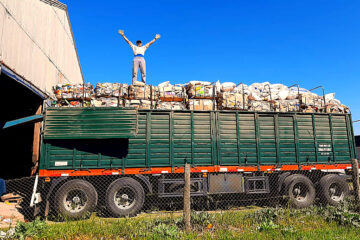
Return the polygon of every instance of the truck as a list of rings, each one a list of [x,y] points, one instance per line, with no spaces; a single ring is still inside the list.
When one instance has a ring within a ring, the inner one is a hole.
[[[319,198],[325,204],[337,205],[349,195],[349,185],[347,181],[352,168],[351,160],[356,158],[356,149],[351,114],[323,113],[277,112],[256,112],[229,110],[214,111],[168,110],[143,110],[119,107],[90,107],[84,108],[48,107],[42,115],[28,120],[42,119],[39,171],[36,177],[30,205],[44,211],[46,215],[52,211],[71,219],[83,218],[101,206],[114,217],[133,216],[142,210],[149,196],[166,201],[183,196],[184,185],[184,164],[191,164],[191,197],[199,199],[230,195],[238,199],[286,197],[287,201],[296,208],[309,207]]]

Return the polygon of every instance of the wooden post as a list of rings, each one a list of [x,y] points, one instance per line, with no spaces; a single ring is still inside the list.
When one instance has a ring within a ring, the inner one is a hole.
[[[184,182],[185,180],[184,189],[184,219],[185,231],[187,232],[191,231],[191,218],[190,199],[190,164],[186,163],[185,165],[184,174],[185,177]]]
[[[360,210],[360,198],[359,175],[359,163],[357,159],[352,159],[352,163],[353,181],[353,185],[355,196],[356,203],[358,207],[358,210]]]
[[[34,165],[32,168],[31,172],[31,176],[35,174],[37,170],[38,166],[39,156],[40,136],[40,132],[41,122],[37,122],[39,123],[35,123],[34,128],[33,146],[32,157],[32,161]],[[37,110],[36,113],[37,114],[41,114],[42,110],[42,105],[40,105]]]

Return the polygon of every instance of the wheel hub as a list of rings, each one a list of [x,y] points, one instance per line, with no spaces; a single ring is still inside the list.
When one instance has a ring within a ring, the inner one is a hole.
[[[132,208],[135,204],[136,202],[134,190],[130,188],[126,187],[125,188],[119,189],[117,193],[116,191],[114,198],[114,201],[118,208],[126,210],[124,209],[127,209]]]
[[[329,189],[329,194],[331,199],[338,202],[343,200],[344,198],[344,193],[339,186],[335,183],[331,185]]]
[[[81,200],[79,200],[81,199],[77,196],[73,198],[72,201],[73,203],[78,204],[79,204]]]
[[[298,200],[296,201],[305,201],[308,195],[308,191],[309,191],[307,187],[302,183],[299,183],[295,184],[295,185],[293,189],[293,194],[295,198],[296,199]]]
[[[64,206],[66,210],[70,212],[75,213],[81,212],[85,208],[87,204],[87,200],[88,200],[85,192],[78,190],[73,190],[68,193],[64,200]]]

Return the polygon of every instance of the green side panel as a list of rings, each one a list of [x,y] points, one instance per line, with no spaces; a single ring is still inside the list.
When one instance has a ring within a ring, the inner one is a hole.
[[[191,112],[174,112],[173,115],[174,124],[173,129],[173,142],[174,146],[173,148],[174,166],[183,166],[187,162],[191,162],[192,151],[192,147],[191,120]]]
[[[346,116],[342,115],[333,115],[332,118],[332,126],[334,147],[335,158],[336,162],[348,162],[352,157],[352,152],[351,147],[352,141],[348,141],[353,138],[352,134],[350,134],[350,139],[348,137],[346,118]]]
[[[215,161],[213,164],[213,159],[217,159],[213,151],[212,152],[213,145],[212,143],[214,136],[211,129],[216,127],[213,119],[212,122],[212,116],[211,112],[200,112],[194,113],[193,122],[193,141],[194,143],[192,151],[193,151],[193,159],[190,161],[195,165],[208,165],[215,164]]]
[[[276,149],[275,125],[274,118],[275,118],[273,114],[259,114],[258,122],[259,126],[259,135],[260,139],[259,143],[260,153],[260,163],[263,164],[276,164],[277,160]]]
[[[159,166],[170,166],[170,112],[151,112],[151,119],[148,119],[148,124],[147,129],[150,134],[147,145],[148,147],[148,154],[150,166],[154,167]]]
[[[332,142],[330,124],[329,119],[329,115],[315,115],[315,132],[317,137],[317,141],[318,155],[318,163],[322,163],[335,162],[333,158],[333,153]]]
[[[290,115],[278,115],[278,135],[279,149],[278,153],[279,157],[278,157],[280,166],[281,165],[288,164],[296,164],[297,162],[295,134],[294,119],[294,117]]]
[[[239,165],[238,145],[237,130],[237,114],[233,112],[218,112],[219,138],[218,146],[219,156],[219,165]]]
[[[118,138],[130,138],[136,136],[137,126],[137,110],[133,109],[117,108],[50,108],[46,110],[45,121],[44,139],[95,139]]]
[[[297,115],[297,121],[299,149],[299,163],[316,163],[318,162],[317,145],[317,136],[318,136],[316,131],[314,131],[315,127],[314,123],[315,123],[316,118],[317,120],[316,115],[309,114],[307,115],[299,115],[301,114]]]
[[[103,139],[99,140],[95,139],[74,139],[70,140],[45,140],[42,152],[45,161],[41,161],[41,169],[72,169],[77,170],[95,168],[121,168],[126,160],[127,153],[128,139]]]
[[[239,113],[238,116],[238,121],[237,125],[239,133],[239,140],[240,162],[242,166],[242,164],[249,165],[257,165],[257,142],[256,135],[255,118],[255,114],[253,113]]]
[[[122,169],[132,167],[146,168],[151,167],[172,167],[183,166],[186,161],[195,166],[208,166],[212,165],[233,166],[250,166],[276,164],[276,165],[318,163],[330,164],[337,163],[348,163],[355,155],[354,139],[350,115],[341,114],[275,113],[261,113],[228,111],[208,112],[142,110],[137,113],[136,128],[137,134],[129,138],[98,139],[97,134],[85,139],[64,139],[62,135],[57,139],[45,138],[41,147],[40,169],[72,169],[76,170],[96,168],[115,169]],[[111,110],[114,119],[123,113],[124,109],[115,108]],[[66,114],[60,115],[60,110],[50,114],[53,119],[60,118],[67,118]],[[107,110],[96,109],[95,119],[102,114],[109,116]],[[78,121],[83,121],[73,114],[72,118]]]
[[[139,112],[138,119],[138,132],[136,136],[137,137],[131,138],[129,139],[128,152],[126,162],[126,166],[124,167],[145,167],[147,158],[146,159],[147,149],[146,139],[147,133],[147,113],[141,112]]]

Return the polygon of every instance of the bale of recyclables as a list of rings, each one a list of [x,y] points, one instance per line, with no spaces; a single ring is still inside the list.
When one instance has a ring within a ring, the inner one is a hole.
[[[190,81],[186,86],[186,92],[188,96],[188,98],[215,98],[217,94],[216,88],[217,87],[209,82],[195,81]]]
[[[215,110],[217,109],[214,100],[208,99],[189,99],[187,104],[187,108],[190,110],[194,110],[198,111],[201,110],[208,111]]]
[[[78,99],[86,99],[90,100],[93,96],[93,86],[89,83],[85,84],[77,84],[73,85],[69,84],[58,84],[52,88],[57,99],[77,100]]]
[[[217,95],[217,104],[219,109],[226,110],[246,110],[249,108],[248,103],[248,99],[249,93],[244,89],[247,89],[247,85],[243,84],[239,84],[237,87],[234,83],[227,83],[229,82],[221,84],[220,89],[220,90]]]
[[[146,85],[140,81],[132,85],[117,83],[98,83],[94,90],[91,84],[63,85],[55,85],[54,90],[57,100],[53,106],[65,106],[74,107],[91,106],[114,107],[118,106],[129,107],[134,107],[138,109],[191,110],[215,110],[219,109],[228,110],[239,110],[265,112],[271,111],[282,112],[317,112],[340,113],[349,113],[349,108],[336,99],[334,93],[327,94],[324,96],[320,96],[303,88],[295,87],[288,87],[282,84],[270,84],[269,82],[259,83],[254,83],[250,85],[242,84],[236,85],[231,82],[226,82],[222,84],[218,81],[214,83],[198,81],[191,81],[186,84],[177,84],[173,85],[168,81],[162,83],[157,86]]]
[[[95,89],[94,88],[95,94],[95,95],[97,98],[102,97],[124,97],[128,96],[128,84],[114,83],[97,83]]]
[[[159,89],[157,86],[147,85],[142,86],[140,85],[129,85],[128,90],[128,95],[129,99],[144,100],[150,100],[155,101],[153,100],[158,100],[159,96]]]

